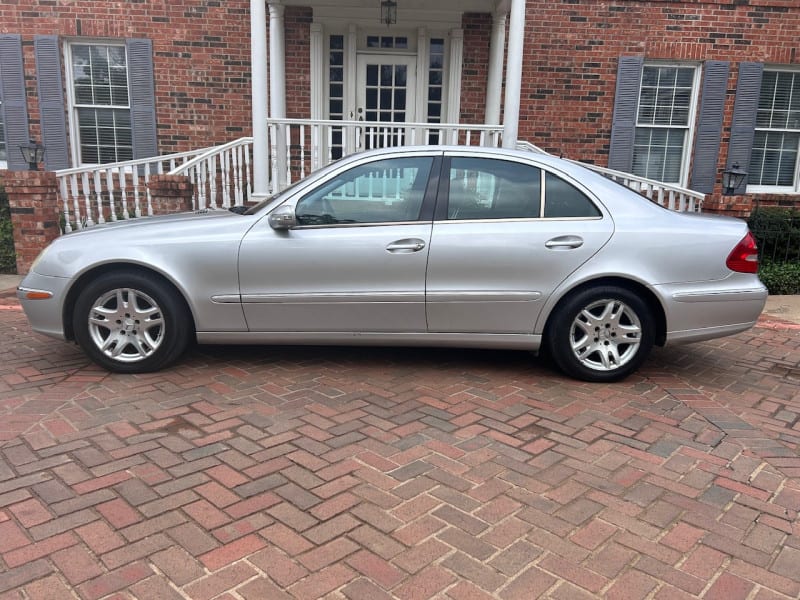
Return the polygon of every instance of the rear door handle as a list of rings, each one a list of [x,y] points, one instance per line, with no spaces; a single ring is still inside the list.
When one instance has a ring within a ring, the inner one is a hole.
[[[572,235],[567,235],[565,236],[561,236],[548,240],[545,244],[546,247],[550,249],[573,249],[581,247],[585,241],[581,237]]]
[[[425,247],[425,243],[422,239],[414,238],[404,239],[398,240],[387,245],[386,250],[392,253],[408,253],[417,252],[421,250]]]

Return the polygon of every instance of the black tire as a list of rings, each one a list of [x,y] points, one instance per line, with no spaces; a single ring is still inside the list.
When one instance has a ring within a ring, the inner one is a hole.
[[[177,360],[186,348],[191,332],[190,320],[185,305],[173,289],[158,278],[131,271],[123,271],[118,273],[101,275],[86,286],[77,299],[73,315],[73,329],[76,341],[92,360],[110,371],[125,373],[141,373],[159,370]]]
[[[581,290],[566,298],[551,315],[545,342],[553,360],[562,371],[571,377],[590,382],[609,382],[621,380],[637,370],[647,357],[654,343],[655,335],[655,321],[647,303],[629,289],[615,286],[603,286]]]

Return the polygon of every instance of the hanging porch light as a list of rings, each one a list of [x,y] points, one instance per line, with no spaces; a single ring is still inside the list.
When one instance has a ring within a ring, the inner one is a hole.
[[[397,3],[393,0],[382,0],[381,5],[381,23],[387,24],[387,27],[397,22]]]

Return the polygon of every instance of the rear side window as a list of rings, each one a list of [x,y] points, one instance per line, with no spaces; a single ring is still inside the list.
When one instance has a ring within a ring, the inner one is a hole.
[[[546,173],[545,180],[545,195],[544,218],[584,218],[598,217],[602,214],[587,196],[571,184],[550,173]]]
[[[538,168],[516,162],[494,159],[454,157],[451,162],[449,177],[449,189],[447,218],[456,220],[467,219],[539,218],[540,214],[541,188],[541,172]]]

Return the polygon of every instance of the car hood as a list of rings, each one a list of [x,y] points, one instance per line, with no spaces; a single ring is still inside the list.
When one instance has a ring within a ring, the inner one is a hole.
[[[242,218],[242,216],[223,209],[207,209],[197,211],[154,216],[139,217],[96,225],[92,227],[71,232],[66,236],[71,237],[75,236],[96,235],[100,232],[128,230],[134,230],[168,224],[172,225],[210,219],[225,218]]]

